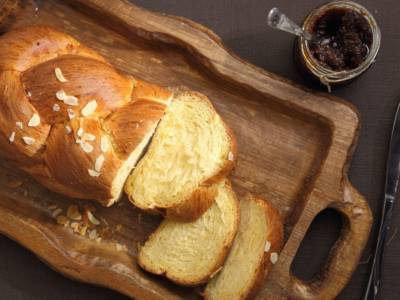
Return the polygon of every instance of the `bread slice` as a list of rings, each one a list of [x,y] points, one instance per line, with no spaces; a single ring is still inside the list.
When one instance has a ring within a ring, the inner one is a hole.
[[[177,90],[173,99],[159,125],[147,152],[127,180],[125,190],[131,201],[134,205],[144,210],[158,212],[170,218],[188,221],[193,221],[203,214],[211,205],[215,197],[216,190],[214,184],[220,180],[233,168],[236,151],[236,143],[234,137],[221,118],[216,112],[209,100],[204,95],[186,90]]]
[[[139,251],[138,260],[139,265],[144,269],[152,273],[165,276],[176,283],[187,286],[191,286],[203,283],[209,280],[215,272],[219,270],[224,261],[236,233],[239,221],[239,204],[234,192],[229,182],[225,180],[216,185],[217,195],[214,204],[199,218],[193,222],[182,222],[165,219]]]
[[[277,251],[279,251],[283,240],[283,226],[278,212],[269,204],[265,200],[250,196],[240,202],[240,223],[238,231],[229,254],[222,269],[207,285],[204,294],[205,299],[212,300],[232,300],[247,299],[254,296],[272,265],[277,261],[278,257]]]

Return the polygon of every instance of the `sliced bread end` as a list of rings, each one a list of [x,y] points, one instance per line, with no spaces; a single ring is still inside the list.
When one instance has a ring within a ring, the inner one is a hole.
[[[237,231],[239,220],[239,204],[229,182],[225,180],[217,184],[217,192],[216,199],[212,206],[199,218],[193,222],[182,222],[166,219],[161,224],[149,238],[139,252],[138,258],[138,262],[141,267],[147,271],[156,274],[165,276],[177,284],[188,286],[192,286],[207,282],[221,267],[228,252]]]
[[[210,300],[237,300],[248,299],[254,296],[262,285],[269,271],[278,258],[278,254],[283,242],[283,227],[281,219],[278,212],[266,201],[258,197],[250,196],[240,202],[240,208],[241,218],[238,232],[236,236],[229,254],[221,271],[214,277],[208,283],[204,292],[204,298]]]

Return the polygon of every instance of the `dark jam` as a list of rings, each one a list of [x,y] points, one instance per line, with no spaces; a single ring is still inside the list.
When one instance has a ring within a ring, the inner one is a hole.
[[[350,70],[356,68],[365,60],[369,53],[373,41],[372,32],[368,22],[362,15],[352,10],[344,9],[331,9],[318,18],[312,28],[314,37],[310,44],[310,48],[311,52],[321,65],[336,71]]]

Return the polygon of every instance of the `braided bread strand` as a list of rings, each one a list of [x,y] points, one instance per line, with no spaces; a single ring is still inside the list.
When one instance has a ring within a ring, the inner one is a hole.
[[[45,26],[20,28],[0,36],[0,157],[12,163],[31,174],[38,181],[50,189],[68,196],[85,199],[94,199],[106,206],[113,204],[120,196],[124,182],[141,155],[149,141],[172,96],[170,91],[119,73],[97,53],[82,45],[70,36]]]

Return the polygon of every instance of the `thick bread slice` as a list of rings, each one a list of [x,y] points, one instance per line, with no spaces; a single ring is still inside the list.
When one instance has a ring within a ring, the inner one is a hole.
[[[233,167],[236,154],[236,142],[231,132],[217,113],[208,99],[204,96],[195,92],[179,90],[175,94],[173,99],[159,125],[147,152],[129,177],[125,186],[125,191],[134,205],[144,210],[157,212],[171,218],[188,221],[193,221],[203,214],[211,205],[215,197],[216,190],[214,184],[223,178]]]
[[[231,300],[248,299],[255,295],[272,265],[276,262],[283,240],[283,227],[281,219],[277,211],[263,199],[250,196],[240,202],[240,222],[239,229],[229,254],[222,269],[207,285],[204,294],[205,299],[214,300]]]
[[[181,222],[165,219],[140,250],[138,257],[138,263],[144,269],[152,273],[160,275],[164,275],[171,280],[179,284],[191,286],[203,283],[209,280],[221,266],[227,254],[236,233],[239,221],[239,206],[237,198],[228,181],[225,180],[217,184],[217,195],[214,204],[199,218],[193,222]]]

